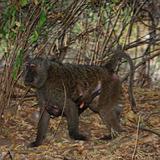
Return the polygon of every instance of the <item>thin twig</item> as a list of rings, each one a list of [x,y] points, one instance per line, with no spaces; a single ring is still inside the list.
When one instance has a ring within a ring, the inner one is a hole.
[[[138,140],[139,136],[139,129],[141,117],[141,115],[139,115],[138,120],[137,129],[136,138],[134,150],[132,156],[132,160],[136,159],[135,158],[136,153],[137,149]]]

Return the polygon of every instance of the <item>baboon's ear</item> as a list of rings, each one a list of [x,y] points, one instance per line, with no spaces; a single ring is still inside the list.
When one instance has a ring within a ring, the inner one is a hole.
[[[49,58],[48,59],[51,61],[56,62],[57,60],[57,58],[55,56],[51,55],[47,57]]]
[[[52,62],[59,63],[57,64],[62,64],[62,63],[58,58],[58,57],[52,55],[47,58]]]
[[[47,58],[45,58],[44,61],[45,66],[47,70],[49,69],[51,65],[51,61]]]

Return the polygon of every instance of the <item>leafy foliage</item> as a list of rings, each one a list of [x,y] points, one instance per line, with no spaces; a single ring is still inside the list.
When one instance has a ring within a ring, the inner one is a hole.
[[[25,6],[29,3],[29,0],[20,0],[20,4],[23,8]]]
[[[24,50],[23,49],[19,49],[18,53],[17,54],[13,68],[13,79],[16,80],[18,73],[22,65],[24,53]]]
[[[42,9],[40,14],[39,21],[38,22],[35,30],[31,36],[29,40],[29,41],[31,44],[36,42],[38,40],[40,32],[46,21],[47,17],[46,18],[46,13],[44,9]]]

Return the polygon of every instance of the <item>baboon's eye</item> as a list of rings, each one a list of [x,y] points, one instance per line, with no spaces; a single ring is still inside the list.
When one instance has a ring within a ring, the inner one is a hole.
[[[28,62],[25,62],[24,66],[27,66],[25,67],[29,66],[29,63]]]
[[[29,66],[28,67],[32,70],[36,70],[36,66],[37,68],[36,64],[29,64]]]
[[[32,68],[36,68],[36,65],[34,64],[30,64],[31,69]]]
[[[31,63],[26,62],[25,65],[26,68],[30,69],[35,70],[37,66],[35,65],[37,64]]]

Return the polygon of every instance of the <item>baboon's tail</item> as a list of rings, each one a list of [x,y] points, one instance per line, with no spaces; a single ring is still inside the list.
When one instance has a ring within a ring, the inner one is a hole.
[[[136,102],[133,92],[133,83],[134,77],[135,67],[131,58],[129,55],[122,51],[121,52],[121,56],[119,56],[127,60],[130,66],[129,79],[129,84],[128,88],[129,98],[131,106],[133,112],[136,112]],[[125,76],[123,80],[122,78],[122,83],[128,76],[128,74],[126,77]]]
[[[123,51],[121,46],[118,46],[116,50],[113,52],[115,53],[113,57],[112,56],[111,60],[104,66],[108,69],[109,73],[113,74],[119,59],[123,58],[127,60],[129,63],[130,67],[129,78],[130,76],[128,90],[130,105],[131,103],[131,108],[133,112],[136,112],[136,101],[134,97],[133,90],[133,83],[134,77],[135,67],[131,58],[128,54]],[[125,76],[122,80],[122,83],[128,76],[129,75]]]

